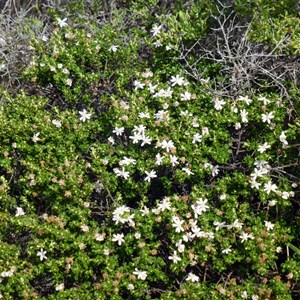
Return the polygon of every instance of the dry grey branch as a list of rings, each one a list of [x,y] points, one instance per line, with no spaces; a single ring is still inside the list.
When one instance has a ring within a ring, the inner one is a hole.
[[[266,46],[261,44],[254,43],[249,40],[249,34],[251,27],[251,23],[246,23],[238,19],[234,13],[226,14],[224,8],[219,10],[218,15],[213,15],[214,25],[211,31],[205,39],[200,39],[196,42],[188,49],[184,46],[181,47],[178,58],[187,74],[191,76],[198,81],[204,81],[203,72],[199,66],[200,61],[206,61],[220,65],[220,74],[223,79],[220,81],[214,80],[210,85],[210,91],[213,95],[227,97],[235,97],[246,91],[249,94],[258,89],[262,91],[267,89],[279,92],[281,96],[289,97],[289,92],[287,82],[294,84],[296,86],[300,86],[300,64],[298,58],[279,51],[280,47],[287,42],[288,37],[281,40],[272,48]],[[195,58],[193,63],[191,58]]]
[[[40,1],[32,0],[28,1],[14,0],[9,0],[2,4],[0,15],[0,76],[2,85],[7,88],[12,86],[17,87],[19,84],[19,79],[21,75],[22,68],[27,65],[32,54],[29,45],[30,40],[33,35],[41,39],[46,37],[51,29],[49,25],[46,25],[45,18],[38,9],[38,5]]]

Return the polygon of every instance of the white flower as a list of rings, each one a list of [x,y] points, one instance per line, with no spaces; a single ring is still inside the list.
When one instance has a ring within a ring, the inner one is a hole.
[[[197,217],[199,216],[209,208],[209,206],[205,204],[209,201],[206,199],[199,198],[196,202],[196,203],[191,206],[192,210],[193,209],[195,216],[195,218],[199,218]]]
[[[145,135],[145,131],[146,127],[144,125],[140,125],[136,126],[135,124],[133,131],[134,135],[133,136],[129,136],[130,139],[132,139],[134,144],[138,143],[138,141],[142,141],[141,147],[142,145],[142,147],[146,144],[151,144],[151,139],[150,137]]]
[[[151,138],[148,136],[142,135],[140,139],[142,141],[141,146],[142,148],[145,144],[149,144],[150,146],[151,142]]]
[[[84,250],[86,248],[86,244],[82,243],[81,242],[78,246],[80,250]]]
[[[18,217],[24,215],[25,215],[25,214],[24,210],[20,207],[15,208],[17,209],[15,216]]]
[[[161,89],[155,94],[152,96],[155,98],[159,97],[166,98],[171,98],[172,96],[173,91],[172,91],[170,87],[167,90]]]
[[[186,278],[186,281],[197,282],[199,282],[200,278],[191,272],[190,272]]]
[[[171,206],[170,199],[169,197],[164,197],[160,203],[158,204],[158,208],[160,211],[171,210]]]
[[[89,231],[89,227],[86,225],[81,225],[81,227],[80,227],[83,232],[88,232]]]
[[[66,23],[67,19],[67,18],[62,19],[58,18],[57,19],[58,24],[61,28],[66,26],[69,24]]]
[[[252,296],[252,300],[258,300],[259,299],[258,294],[257,296],[256,294]]]
[[[268,202],[268,206],[271,207],[275,206],[277,202],[276,200],[271,200]]]
[[[271,191],[276,192],[277,188],[276,184],[272,184],[272,183],[271,179],[270,181],[267,182],[269,183],[265,183],[264,186],[264,192],[265,190],[268,195],[269,195]]]
[[[194,175],[194,173],[188,168],[184,168],[186,167],[182,168],[182,171],[186,172],[188,175]]]
[[[78,119],[81,121],[85,122],[85,121],[90,119],[92,115],[93,114],[88,114],[86,110],[87,109],[83,109],[83,111],[79,111],[79,114],[82,116]]]
[[[203,237],[210,239],[210,240],[214,239],[214,233],[212,232],[205,232],[205,236]]]
[[[288,192],[284,191],[284,193],[283,191],[281,197],[284,199],[288,199],[290,196],[291,195],[290,192]]]
[[[232,228],[241,229],[243,225],[244,224],[238,221],[240,220],[237,219],[233,222],[234,223],[229,226],[228,227],[228,228]]]
[[[213,225],[216,226],[216,231],[220,230],[222,228],[226,227],[226,223],[225,222],[221,222],[215,221],[214,220]]]
[[[129,220],[130,216],[130,208],[125,206],[126,205],[122,205],[114,210],[113,215],[113,222],[114,220],[117,225],[119,222],[123,224],[127,222]]]
[[[157,26],[156,23],[152,28],[150,32],[152,33],[152,37],[156,36],[156,35],[160,34],[162,26],[162,25]]]
[[[175,148],[174,144],[172,140],[166,141],[167,140],[163,140],[161,144],[161,148],[164,149],[166,149],[167,152],[170,152],[170,150]]]
[[[245,102],[248,106],[252,101],[248,96],[241,96],[237,99],[240,101],[241,101]]]
[[[150,83],[148,87],[149,90],[151,94],[154,94],[157,87],[157,85],[152,85],[152,83]]]
[[[37,252],[37,256],[39,256],[41,261],[44,261],[42,260],[47,259],[47,256],[44,254],[48,253],[42,249],[44,248],[41,248],[40,251]]]
[[[62,125],[60,121],[54,119],[53,121],[52,119],[52,124],[56,126],[58,128],[60,128]]]
[[[125,110],[128,110],[130,108],[130,104],[127,102],[122,100],[121,102],[120,100],[120,107]]]
[[[170,155],[170,161],[173,167],[179,164],[178,159],[175,155]]]
[[[142,124],[140,125],[134,125],[133,133],[134,132],[136,132],[140,134],[144,134],[144,133],[146,129],[146,127]]]
[[[254,237],[252,233],[248,233],[242,232],[243,233],[239,236],[241,239],[242,244],[243,242],[248,240],[249,239],[254,239]]]
[[[214,106],[216,110],[222,110],[223,106],[227,103],[222,99],[223,100],[219,100],[217,97],[214,101]]]
[[[146,176],[147,175],[144,180],[145,181],[146,181],[150,182],[151,180],[152,179],[157,177],[156,172],[157,171],[152,170],[149,172],[145,171]]]
[[[264,144],[259,146],[258,148],[258,152],[263,153],[264,152],[271,147],[266,141]]]
[[[39,137],[37,137],[41,134],[39,132],[35,134],[34,134],[32,138],[32,141],[35,143],[39,141]]]
[[[263,122],[267,122],[269,125],[271,122],[271,121],[275,116],[274,117],[273,112],[268,113],[270,114],[262,114],[261,117],[262,115],[262,120]]]
[[[1,272],[0,277],[0,284],[2,280],[1,276],[2,277],[12,277],[14,272],[16,271],[16,267],[14,266],[13,265],[9,271],[5,271]]]
[[[68,78],[66,81],[66,85],[71,86],[72,86],[72,79]]]
[[[149,113],[145,113],[141,112],[141,114],[140,112],[138,116],[140,117],[138,118],[150,118],[150,114]]]
[[[168,109],[169,108],[169,104],[168,103],[164,103],[163,105],[163,109]]]
[[[208,127],[203,127],[202,130],[202,136],[207,135],[209,135],[209,131]]]
[[[276,253],[281,253],[282,251],[282,247],[278,246],[276,249]]]
[[[288,142],[286,140],[285,130],[284,132],[283,130],[279,138],[281,142],[285,145],[288,145]]]
[[[128,179],[130,176],[128,171],[125,171],[124,167],[122,167],[122,170],[118,169],[119,168],[114,168],[113,170],[115,174],[119,177],[123,177],[124,179]]]
[[[165,49],[168,51],[171,50],[173,46],[171,46],[173,45],[169,43],[168,46],[167,44]]]
[[[120,234],[113,234],[113,238],[112,240],[113,242],[117,242],[119,246],[126,241],[124,239],[124,234],[122,233]]]
[[[123,158],[124,159],[120,161],[119,164],[122,165],[126,165],[135,164],[136,162],[136,160],[131,158],[127,158],[125,155]]]
[[[100,242],[103,241],[104,241],[105,235],[106,234],[102,234],[96,233],[94,237],[95,240]]]
[[[173,255],[168,257],[170,261],[171,259],[173,262],[173,263],[177,264],[177,262],[181,261],[181,258],[177,255],[177,251],[174,251]]]
[[[212,169],[211,173],[212,171],[212,175],[214,178],[217,174],[218,176],[219,170],[219,166],[217,165],[215,167],[214,165]]]
[[[128,290],[134,290],[134,285],[132,284],[128,284],[127,287]]]
[[[268,105],[266,104],[270,103],[270,100],[266,99],[266,97],[262,96],[261,95],[258,99],[258,100],[263,102],[264,105]]]
[[[248,121],[248,117],[247,119],[248,112],[244,109],[240,111],[241,116],[242,120],[243,123],[247,123]]]
[[[241,128],[241,124],[238,122],[239,123],[235,123],[235,125],[234,125],[236,130],[239,130]]]
[[[247,291],[243,291],[241,297],[243,299],[247,299],[248,297]]]
[[[170,80],[171,81],[171,85],[173,86],[177,85],[181,86],[185,84],[185,82],[184,78],[179,76],[179,75],[174,76],[176,77],[172,76]]]
[[[267,161],[263,160],[255,160],[254,165],[259,168],[270,168],[270,166],[269,166]]]
[[[254,168],[254,172],[249,175],[255,180],[259,177],[263,177],[264,175],[268,174],[269,171],[268,170],[264,168],[259,168],[261,169]]]
[[[201,142],[202,140],[202,135],[201,135],[198,133],[197,133],[193,135],[193,139],[192,142],[193,144],[197,142]]]
[[[204,163],[204,168],[213,168],[213,165],[209,163],[205,162],[207,163]]]
[[[135,275],[137,275],[138,279],[145,280],[147,277],[147,272],[145,271],[141,271],[136,268],[134,269],[136,270],[132,273]]]
[[[108,249],[104,249],[103,252],[104,255],[108,256],[110,254],[110,250]]]
[[[112,136],[108,138],[108,140],[113,146],[115,143],[115,141],[113,137]]]
[[[117,45],[111,45],[108,50],[115,53],[118,49],[120,47]]]
[[[113,129],[113,134],[114,132],[117,136],[121,136],[122,135],[124,131],[124,127],[120,127],[119,129],[119,127],[115,127],[114,131]]]
[[[256,178],[252,177],[254,178],[251,178],[250,182],[251,184],[251,188],[259,189],[259,188],[261,185],[262,184],[258,182],[257,183]]]
[[[268,221],[265,221],[265,226],[267,230],[268,231],[273,230],[275,225]]]
[[[134,84],[135,88],[134,87],[135,90],[139,89],[143,89],[145,85],[146,84],[139,82],[141,81],[135,80],[133,84]]]
[[[193,234],[190,232],[187,233],[182,236],[182,237],[185,242],[188,242],[193,240]]]
[[[55,290],[58,291],[64,290],[64,283],[59,284],[58,286],[56,286]]]
[[[156,159],[156,163],[157,165],[161,165],[164,158],[164,156],[161,156],[159,152],[155,157]]]
[[[162,110],[160,110],[154,115],[157,120],[161,121],[165,120],[169,120],[169,115],[168,111]]]
[[[192,126],[195,128],[198,128],[200,126],[196,118],[194,118],[192,122]]]
[[[219,198],[221,199],[219,200],[225,200],[227,196],[225,193],[223,194],[221,194]]]
[[[181,98],[182,101],[186,101],[190,100],[192,95],[187,91],[185,91],[185,93],[180,94]]]
[[[178,252],[183,253],[185,249],[185,245],[183,244],[182,243],[182,239],[180,239],[176,244],[176,245]]]
[[[194,115],[187,110],[183,111],[180,112],[180,116],[192,116]]]
[[[161,40],[157,40],[156,42],[153,42],[153,45],[157,48],[162,46]]]
[[[134,235],[134,236],[136,239],[140,239],[141,237],[141,233],[140,232],[136,232]]]
[[[142,216],[147,216],[148,215],[150,211],[149,211],[148,207],[144,206],[140,211],[142,212]]]
[[[132,139],[133,144],[139,143],[137,142],[140,141],[142,137],[142,135],[140,133],[136,132],[135,131],[133,136],[129,136],[130,139]]]
[[[231,252],[232,252],[231,247],[229,247],[227,248],[222,250],[222,253],[227,254]]]
[[[153,72],[149,70],[145,71],[143,74],[142,72],[142,77],[145,78],[153,77]]]
[[[172,227],[176,228],[175,229],[175,232],[180,233],[180,232],[184,232],[184,229],[182,225],[184,224],[184,221],[179,219],[177,216],[173,216],[172,219]]]

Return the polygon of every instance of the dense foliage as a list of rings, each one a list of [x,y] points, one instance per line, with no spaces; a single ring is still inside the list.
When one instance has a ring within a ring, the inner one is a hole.
[[[299,76],[297,56],[299,52],[299,18],[296,1],[279,1],[276,5],[267,0],[237,1],[233,4],[213,1],[116,1],[70,1],[58,7],[51,2],[36,1],[35,10],[22,20],[24,57],[16,58],[17,70],[4,60],[1,69],[3,81],[0,98],[0,299],[298,299],[300,274],[299,207]],[[6,45],[13,42],[14,31],[9,28],[10,40],[0,40],[4,58],[12,57]]]

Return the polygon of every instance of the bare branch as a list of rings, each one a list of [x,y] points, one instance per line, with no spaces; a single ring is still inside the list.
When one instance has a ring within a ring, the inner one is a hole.
[[[270,48],[262,44],[254,43],[249,40],[249,33],[251,29],[251,23],[246,23],[238,20],[237,16],[232,13],[227,14],[225,11],[228,7],[219,3],[218,11],[218,15],[213,15],[213,19],[215,24],[210,33],[205,39],[200,39],[187,49],[183,45],[178,52],[179,54],[177,58],[182,64],[183,69],[186,73],[197,81],[203,82],[207,78],[203,77],[205,73],[199,68],[198,63],[205,60],[220,65],[220,74],[224,79],[221,81],[210,81],[208,88],[212,95],[227,97],[236,97],[245,92],[251,95],[254,90],[264,90],[271,88],[282,96],[289,97],[289,91],[286,82],[290,82],[296,86],[300,86],[300,64],[299,59],[280,51],[281,47],[288,41],[288,37],[283,37],[274,47]],[[193,64],[191,58],[195,58]]]

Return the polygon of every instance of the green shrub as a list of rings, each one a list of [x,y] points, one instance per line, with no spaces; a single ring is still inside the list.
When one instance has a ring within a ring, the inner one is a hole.
[[[292,299],[292,287],[299,278],[296,223],[297,194],[299,189],[297,140],[299,132],[297,120],[291,113],[292,103],[275,93],[241,92],[239,97],[216,98],[211,92],[209,79],[201,83],[187,77],[179,62],[172,59],[178,48],[194,39],[201,31],[198,26],[185,40],[184,34],[193,24],[192,17],[184,11],[168,18],[161,28],[158,16],[149,28],[117,30],[119,18],[100,28],[91,25],[90,32],[72,25],[73,19],[56,18],[57,25],[47,42],[32,38],[34,56],[24,75],[37,91],[48,89],[54,93],[51,98],[21,92],[16,96],[2,90],[0,117],[0,242],[0,294],[3,299],[257,299]],[[186,24],[177,24],[177,18],[187,18]],[[162,46],[156,42],[162,37]],[[209,17],[204,9],[203,18]]]

